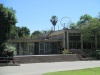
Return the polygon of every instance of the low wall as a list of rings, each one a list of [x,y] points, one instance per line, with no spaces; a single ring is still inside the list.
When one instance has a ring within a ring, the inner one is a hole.
[[[15,56],[17,59],[18,57],[19,63],[35,63],[48,62],[55,62],[68,61],[80,61],[81,59],[80,55],[74,54],[59,54],[55,55],[29,55]]]

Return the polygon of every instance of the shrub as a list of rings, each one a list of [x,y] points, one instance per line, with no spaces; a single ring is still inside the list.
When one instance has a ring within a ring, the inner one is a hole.
[[[6,43],[4,43],[2,44],[4,48],[2,53],[1,57],[6,57],[4,58],[0,58],[0,60],[4,60],[4,61],[0,61],[0,63],[7,63],[13,60],[13,56],[16,55],[16,49],[13,45]],[[8,61],[5,61],[6,59]]]
[[[90,57],[94,57],[98,59],[100,59],[100,50],[98,50],[90,52]]]
[[[13,55],[16,55],[16,48],[11,44],[5,43],[4,51],[11,52],[13,52]]]
[[[89,55],[91,57],[95,57],[96,55],[96,51],[91,51]]]
[[[96,58],[99,59],[100,59],[100,50],[96,50]]]
[[[66,49],[64,49],[62,53],[65,54],[69,53],[70,52]]]

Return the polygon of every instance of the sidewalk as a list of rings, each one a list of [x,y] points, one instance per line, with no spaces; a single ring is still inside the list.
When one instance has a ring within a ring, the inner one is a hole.
[[[22,64],[19,66],[6,66],[0,67],[0,75],[43,75],[41,74],[49,72],[62,71],[67,70],[82,69],[87,68],[100,67],[100,61],[75,61],[73,62],[59,62],[45,63],[36,63],[26,64]]]

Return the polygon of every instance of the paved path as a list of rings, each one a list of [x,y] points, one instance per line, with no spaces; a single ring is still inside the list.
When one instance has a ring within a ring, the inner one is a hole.
[[[26,64],[22,64],[19,66],[6,66],[0,67],[0,75],[42,75],[43,73],[50,72],[58,71],[71,70],[78,69],[89,68],[96,67],[100,67],[100,61],[76,61],[72,62],[60,62],[46,63],[36,63]]]

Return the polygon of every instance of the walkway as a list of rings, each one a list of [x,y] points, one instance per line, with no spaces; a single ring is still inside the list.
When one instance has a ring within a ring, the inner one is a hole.
[[[79,69],[88,68],[96,67],[100,67],[100,61],[76,61],[72,62],[60,62],[46,63],[36,63],[26,64],[22,64],[19,66],[6,66],[0,67],[0,75],[42,75],[43,73],[50,72],[58,71],[69,70]]]

